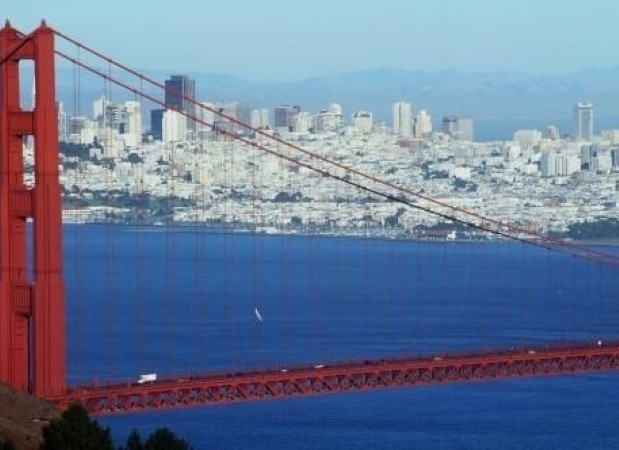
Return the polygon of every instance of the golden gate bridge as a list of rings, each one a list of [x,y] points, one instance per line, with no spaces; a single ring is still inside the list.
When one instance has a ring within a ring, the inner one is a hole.
[[[110,93],[113,86],[136,98],[164,108],[165,85],[43,24],[29,35],[16,30],[8,22],[0,32],[0,303],[0,382],[47,399],[63,407],[76,402],[97,414],[137,411],[381,389],[509,378],[615,370],[619,365],[619,344],[607,332],[601,340],[588,338],[580,342],[545,341],[545,345],[520,347],[517,340],[501,349],[464,351],[409,357],[386,355],[377,358],[316,361],[291,366],[283,362],[267,369],[255,367],[206,373],[171,374],[142,384],[133,380],[69,383],[67,373],[67,317],[63,238],[55,69],[55,58],[60,58],[84,73],[99,78]],[[270,180],[263,180],[254,167],[266,157],[276,161],[290,183],[300,183],[301,174],[311,174],[332,188],[333,199],[342,196],[345,190],[361,193],[385,204],[394,204],[424,215],[433,215],[509,243],[517,261],[521,246],[534,248],[542,253],[594,265],[597,270],[590,283],[598,283],[602,277],[615,277],[619,256],[611,251],[557,238],[508,220],[497,219],[447,202],[323,154],[260,129],[256,129],[212,107],[184,98],[222,120],[248,131],[245,135],[224,127],[216,130],[225,142],[240,142],[246,149],[245,159],[230,152],[228,166],[250,166],[253,182],[252,211],[259,211],[259,191]],[[33,61],[35,93],[32,109],[22,107],[22,75],[19,68],[22,61]],[[175,285],[168,275],[165,291],[172,300],[166,300],[167,315],[173,318],[189,311],[173,311]],[[24,156],[24,139],[33,137],[32,181],[26,181],[27,165]],[[495,275],[491,266],[483,273],[473,273],[467,288],[484,288],[474,277]],[[539,295],[540,303],[547,301],[554,275],[548,275]],[[607,311],[597,311],[594,315],[607,318],[613,312],[615,292],[608,292]],[[214,123],[180,110],[176,112],[204,126],[214,128]],[[74,56],[56,46],[56,39],[77,49]],[[387,308],[396,320],[401,306],[394,302]],[[253,283],[251,296],[260,297],[260,285]],[[107,261],[107,274],[113,273],[114,260]],[[332,215],[343,214],[336,201]],[[543,270],[552,271],[552,263],[541,263]],[[138,261],[137,278],[146,263]],[[123,282],[109,280],[117,291]],[[347,289],[341,286],[338,293],[345,299]],[[197,247],[197,261],[206,264]],[[130,306],[116,306],[118,315]],[[98,59],[98,64],[86,60],[85,55]],[[500,295],[499,291],[482,293],[487,296]],[[545,307],[561,310],[561,303]],[[223,207],[233,217],[233,206]],[[69,297],[68,302],[88,301]],[[175,253],[168,242],[167,254]],[[252,213],[255,226],[259,212]],[[560,312],[545,310],[548,316]],[[445,250],[446,267],[450,257]],[[172,320],[166,327],[177,326]]]

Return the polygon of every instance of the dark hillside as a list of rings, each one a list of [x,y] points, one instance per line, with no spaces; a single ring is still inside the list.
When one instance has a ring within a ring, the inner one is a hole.
[[[60,416],[60,412],[52,405],[45,401],[36,398],[24,393],[15,391],[0,383],[0,440],[5,440],[9,439],[13,441],[16,449],[23,450],[37,450],[41,441],[42,432],[42,428],[52,419]]]

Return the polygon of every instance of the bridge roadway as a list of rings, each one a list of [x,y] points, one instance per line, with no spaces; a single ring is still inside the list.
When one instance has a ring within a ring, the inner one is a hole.
[[[98,415],[128,412],[135,412],[250,401],[320,395],[346,392],[398,388],[548,375],[556,375],[615,370],[619,369],[619,342],[605,343],[598,342],[588,345],[487,352],[481,353],[356,362],[229,374],[218,374],[162,380],[141,384],[132,382],[120,384],[70,388],[65,396],[48,399],[63,409],[74,403],[82,404],[91,414]]]

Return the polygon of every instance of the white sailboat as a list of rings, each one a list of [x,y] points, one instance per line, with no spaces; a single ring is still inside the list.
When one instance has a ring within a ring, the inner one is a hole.
[[[263,320],[262,316],[257,307],[255,307],[254,312],[256,317],[259,322],[262,322]]]

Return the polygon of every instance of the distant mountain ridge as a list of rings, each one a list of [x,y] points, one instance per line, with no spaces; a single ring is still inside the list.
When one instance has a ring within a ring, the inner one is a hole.
[[[254,82],[227,74],[187,72],[196,80],[197,95],[200,100],[215,102],[242,101],[254,108],[272,108],[283,103],[299,104],[304,111],[316,112],[327,107],[329,103],[336,102],[342,104],[347,120],[354,111],[365,110],[373,112],[378,120],[391,122],[391,103],[401,100],[412,102],[414,112],[424,108],[431,114],[436,126],[444,115],[452,114],[473,117],[477,122],[511,120],[539,122],[538,128],[557,122],[564,127],[570,127],[572,106],[579,101],[588,101],[595,105],[596,128],[619,128],[619,66],[606,69],[588,69],[566,74],[534,74],[514,71],[470,73],[453,70],[435,71],[415,71],[385,68],[320,76],[292,82]],[[96,99],[104,92],[102,81],[82,75],[80,101]],[[59,97],[70,100],[73,93],[74,70],[59,69]],[[149,71],[149,75],[162,82],[172,73],[160,71]],[[119,98],[132,97],[114,88]]]

